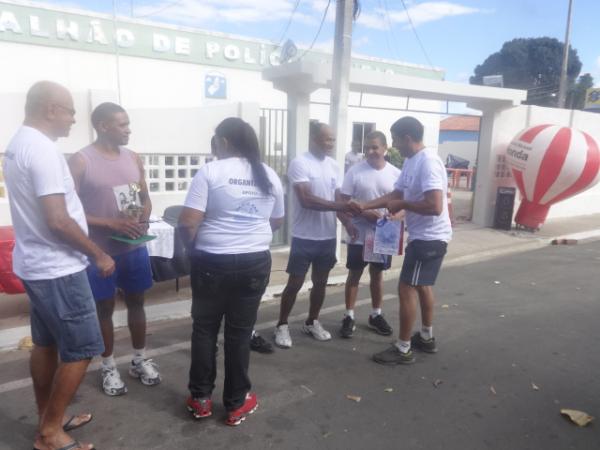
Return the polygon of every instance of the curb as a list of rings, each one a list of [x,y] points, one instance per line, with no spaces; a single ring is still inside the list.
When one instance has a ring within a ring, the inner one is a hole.
[[[571,239],[591,241],[600,240],[600,229],[549,238],[540,238],[514,245],[507,246],[466,255],[449,258],[444,261],[444,267],[453,267],[472,264],[510,255],[526,252],[548,246],[554,239]],[[147,323],[162,321],[182,319],[190,316],[191,306],[191,299],[177,301],[148,306],[146,310]],[[30,326],[21,326],[0,331],[0,351],[4,351],[16,349],[21,339],[30,336]],[[267,288],[261,302],[271,301],[280,297],[285,285],[275,285]],[[115,312],[113,319],[115,328],[127,326],[127,310],[120,310]],[[328,286],[339,286],[345,284],[346,274],[329,277]],[[384,273],[384,280],[388,280],[398,278],[401,269],[390,269]],[[303,284],[299,294],[307,293],[313,285],[309,280]]]

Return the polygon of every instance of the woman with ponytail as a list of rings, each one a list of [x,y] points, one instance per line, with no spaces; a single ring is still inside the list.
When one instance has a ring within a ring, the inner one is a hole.
[[[256,395],[250,392],[251,385],[248,375],[251,334],[255,323],[259,303],[269,281],[271,262],[269,248],[273,231],[282,225],[284,213],[283,189],[279,178],[273,170],[261,162],[257,136],[249,124],[238,118],[227,118],[218,125],[213,138],[218,159],[203,166],[194,177],[185,201],[185,205],[179,220],[179,231],[190,252],[191,270],[193,330],[192,337],[192,358],[189,382],[190,396],[187,401],[187,408],[196,419],[210,416],[212,412],[212,393],[216,376],[216,343],[221,321],[225,318],[225,378],[222,401],[227,411],[226,425],[239,425],[258,406]]]

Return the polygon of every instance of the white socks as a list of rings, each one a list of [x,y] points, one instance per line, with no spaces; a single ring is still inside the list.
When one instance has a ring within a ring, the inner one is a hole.
[[[411,343],[410,341],[406,341],[398,340],[394,345],[398,348],[400,352],[404,353],[408,353],[409,352],[411,347]]]
[[[425,340],[428,340],[432,338],[433,336],[433,328],[432,326],[428,327],[422,326],[420,333],[421,337]]]
[[[382,309],[380,308],[373,308],[372,313],[369,315],[373,318],[377,316],[382,314]]]
[[[110,356],[106,357],[102,357],[102,367],[107,369],[116,367],[116,362],[112,353]]]
[[[369,315],[373,318],[377,316],[382,314],[382,309],[380,308],[373,308],[372,313]],[[353,319],[354,321],[354,310],[352,309],[346,309],[345,316],[347,316]]]
[[[146,351],[145,347],[141,349],[134,349],[133,358],[132,358],[134,362],[139,362],[146,359],[145,351]]]

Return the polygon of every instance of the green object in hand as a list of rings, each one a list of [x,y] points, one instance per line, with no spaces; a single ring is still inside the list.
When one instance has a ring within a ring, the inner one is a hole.
[[[126,243],[131,245],[135,245],[145,243],[152,240],[156,238],[156,236],[148,235],[143,235],[138,238],[134,239],[127,238],[122,236],[113,235],[109,237],[114,240]]]

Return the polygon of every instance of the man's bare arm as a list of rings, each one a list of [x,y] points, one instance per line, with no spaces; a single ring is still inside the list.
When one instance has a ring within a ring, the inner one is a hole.
[[[51,194],[39,198],[44,218],[50,229],[61,240],[80,252],[93,259],[102,276],[108,276],[114,272],[115,266],[114,262],[110,256],[105,253],[93,242],[88,238],[80,227],[68,214],[66,207],[64,194]]]
[[[416,202],[411,202],[403,200],[396,200],[390,201],[387,207],[390,212],[394,214],[402,210],[407,210],[425,216],[440,216],[443,210],[443,191],[439,190],[432,190],[424,193],[424,200]]]
[[[319,211],[344,211],[348,212],[348,203],[336,199],[336,201],[329,201],[314,195],[310,190],[310,184],[305,182],[303,183],[297,183],[293,185],[294,190],[302,207],[308,209]]]

